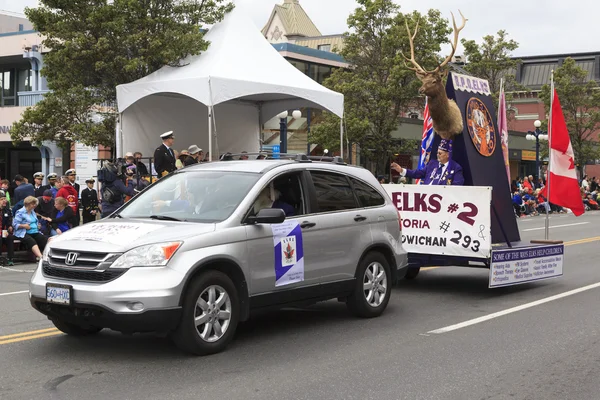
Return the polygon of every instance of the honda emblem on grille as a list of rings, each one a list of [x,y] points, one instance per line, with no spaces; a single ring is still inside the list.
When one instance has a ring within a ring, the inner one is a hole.
[[[72,266],[76,264],[78,256],[78,253],[72,252],[68,252],[65,259],[65,264],[69,266]]]

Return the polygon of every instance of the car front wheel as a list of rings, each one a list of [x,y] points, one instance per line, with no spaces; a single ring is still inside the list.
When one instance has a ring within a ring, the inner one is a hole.
[[[218,271],[211,270],[203,273],[192,281],[184,298],[182,318],[178,327],[172,336],[174,343],[181,349],[187,352],[198,355],[207,355],[217,353],[225,349],[234,336],[239,318],[239,299],[235,286],[228,276]]]
[[[381,253],[373,252],[366,255],[358,266],[356,274],[356,284],[353,294],[348,298],[347,305],[350,311],[357,316],[365,318],[370,318],[380,316],[387,306],[391,293],[391,276],[389,264],[384,256]]]

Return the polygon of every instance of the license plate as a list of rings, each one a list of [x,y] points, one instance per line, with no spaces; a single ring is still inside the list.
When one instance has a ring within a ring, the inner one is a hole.
[[[51,284],[47,284],[46,291],[46,298],[49,303],[52,303],[66,305],[70,305],[72,297],[72,286],[65,285]]]

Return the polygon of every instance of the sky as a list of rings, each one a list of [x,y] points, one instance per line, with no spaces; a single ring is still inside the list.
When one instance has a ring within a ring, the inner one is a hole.
[[[459,18],[459,8],[468,20],[467,24],[461,33],[461,38],[473,39],[480,43],[483,36],[493,34],[502,29],[507,31],[510,39],[515,39],[519,44],[519,48],[512,54],[517,57],[545,54],[555,54],[600,51],[600,25],[597,21],[597,17],[600,13],[600,0],[583,0],[576,2],[561,0],[521,0],[495,1],[485,0],[478,2],[463,0],[395,0],[401,7],[401,12],[425,12],[431,8],[439,9],[446,18],[451,19],[450,11]],[[300,0],[300,3],[323,35],[343,33],[347,30],[347,18],[357,6],[355,0]],[[259,29],[266,24],[275,3],[283,3],[283,0],[235,0],[236,4],[242,5]],[[0,9],[21,13],[26,6],[37,6],[37,0],[0,0]],[[463,54],[460,45],[456,55]]]

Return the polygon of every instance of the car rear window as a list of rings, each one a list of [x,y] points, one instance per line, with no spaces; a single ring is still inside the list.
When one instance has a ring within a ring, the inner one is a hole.
[[[352,184],[353,184],[356,195],[358,198],[362,207],[373,207],[380,206],[385,204],[385,199],[376,189],[369,185],[363,182],[353,178],[351,178]]]
[[[356,199],[348,178],[344,175],[334,173],[318,171],[310,171],[316,192],[318,209],[318,212],[327,212],[340,211],[354,209],[358,207]]]

